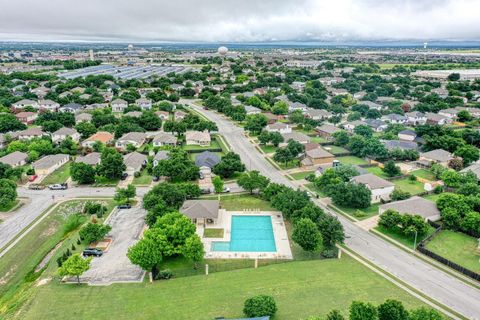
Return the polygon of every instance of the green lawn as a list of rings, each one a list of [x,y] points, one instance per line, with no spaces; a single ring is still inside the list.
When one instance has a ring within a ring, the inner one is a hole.
[[[353,156],[343,156],[345,157],[341,157],[337,158],[340,162],[344,164],[357,165],[362,165],[367,164],[369,163],[365,160],[364,159]]]
[[[437,194],[433,193],[431,194],[425,195],[423,198],[430,200],[434,202],[436,202],[442,193]]]
[[[42,180],[42,184],[46,185],[55,184],[65,183],[68,179],[70,176],[70,162],[68,162],[50,174]]]
[[[328,140],[322,137],[316,136],[318,137],[311,137],[311,142],[314,143],[324,143],[328,141]]]
[[[420,193],[425,192],[423,183],[422,183],[418,181],[411,181],[407,178],[396,180],[391,181],[395,184],[395,188],[411,193],[413,195],[419,194]]]
[[[389,176],[385,174],[383,170],[379,167],[377,166],[375,167],[369,167],[365,169],[368,171],[368,172],[373,174],[384,179],[390,178],[389,177]]]
[[[409,236],[405,235],[399,230],[388,230],[381,226],[378,226],[373,229],[393,239],[410,248],[411,249],[413,249],[415,240],[413,236]],[[429,229],[427,233],[423,236],[418,236],[417,239],[417,245],[424,239],[431,235],[435,230],[433,227],[429,226]]]
[[[210,145],[210,146],[189,145],[184,145],[183,149],[188,151],[191,150],[207,150],[216,149],[220,149],[221,147],[217,139],[212,139]]]
[[[419,169],[412,172],[410,173],[420,178],[427,179],[425,180],[433,181],[437,180],[433,174],[428,170],[423,169]]]
[[[369,218],[378,214],[378,208],[380,204],[376,203],[378,204],[373,204],[367,208],[363,209],[359,209],[351,208],[340,206],[335,206],[340,209],[346,213],[360,220],[363,220]]]
[[[272,145],[260,145],[261,150],[266,153],[268,154],[269,153],[274,153],[277,149],[278,148]]]
[[[474,238],[459,232],[455,232],[447,230],[443,230],[434,237],[431,241],[427,243],[426,248],[458,264],[475,272],[480,273],[480,253],[477,249],[478,244],[478,240]]]
[[[152,177],[145,169],[141,171],[141,175],[137,178],[138,177],[134,177],[133,182],[134,185],[150,185],[152,181]]]
[[[286,170],[296,168],[300,167],[299,166],[300,161],[298,159],[294,159],[294,160],[287,163],[288,164],[282,163],[277,162],[272,159],[282,170]]]
[[[290,174],[295,180],[299,180],[303,179],[307,176],[315,173],[315,171],[302,171],[304,172],[299,172]]]
[[[226,209],[228,211],[240,211],[244,209],[259,209],[263,211],[276,211],[270,204],[269,202],[259,198],[247,194],[245,195],[227,195],[221,196],[220,200],[220,204],[222,208]]]
[[[17,200],[10,202],[6,204],[1,204],[0,207],[0,212],[8,212],[18,205],[20,201],[20,200],[17,199]]]
[[[349,153],[349,150],[345,149],[345,148],[333,145],[329,145],[327,146],[323,146],[325,150],[326,150],[331,153],[335,155],[339,154],[348,153]]]
[[[278,264],[262,267],[258,269],[244,269],[227,272],[213,273],[207,276],[186,277],[153,283],[129,284],[116,284],[108,286],[64,285],[54,282],[35,288],[36,292],[31,302],[27,304],[16,317],[20,319],[50,320],[59,319],[131,319],[135,318],[150,319],[211,319],[221,316],[231,318],[242,317],[243,304],[246,298],[260,294],[272,295],[277,302],[278,312],[274,319],[299,319],[314,315],[324,315],[332,309],[338,309],[347,316],[349,304],[354,300],[367,301],[378,304],[389,298],[400,300],[409,308],[421,306],[421,302],[351,258],[344,255],[342,259],[304,261]]]
[[[119,182],[121,180],[117,179],[109,179],[104,177],[98,176],[96,176],[95,179],[95,184],[92,186],[116,186]]]
[[[214,228],[205,228],[204,231],[203,237],[208,238],[223,238],[224,233],[224,229]]]

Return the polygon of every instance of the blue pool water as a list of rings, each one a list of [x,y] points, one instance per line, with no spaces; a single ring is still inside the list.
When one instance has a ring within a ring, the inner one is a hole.
[[[230,242],[212,242],[212,251],[224,251],[247,252],[275,252],[276,248],[272,224],[271,216],[237,216],[233,215],[231,223],[231,237]]]

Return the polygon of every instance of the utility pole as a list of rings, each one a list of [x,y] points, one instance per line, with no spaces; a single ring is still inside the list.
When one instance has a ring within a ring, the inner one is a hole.
[[[417,236],[418,231],[416,229],[415,234],[414,245],[413,249],[415,252],[416,248]]]

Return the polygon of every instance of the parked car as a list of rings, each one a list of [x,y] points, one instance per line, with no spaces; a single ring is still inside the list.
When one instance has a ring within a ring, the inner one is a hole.
[[[224,187],[222,191],[224,193],[228,193],[232,190],[228,187]]]
[[[33,190],[41,190],[45,189],[45,186],[40,184],[30,184],[28,187],[28,189]]]
[[[129,176],[128,175],[127,173],[123,173],[120,179],[123,180],[127,180],[125,179]]]
[[[130,209],[131,207],[131,205],[129,204],[121,204],[117,206],[117,209]]]
[[[66,190],[68,187],[66,183],[61,183],[63,184],[56,184],[50,185],[47,187],[51,190]]]
[[[28,181],[31,182],[35,181],[37,179],[38,175],[32,175],[28,177]]]
[[[84,257],[91,256],[99,257],[103,255],[103,251],[99,249],[95,248],[88,248],[84,250],[83,250],[82,254]]]
[[[156,182],[159,181],[159,177],[153,176],[152,177],[152,181]]]

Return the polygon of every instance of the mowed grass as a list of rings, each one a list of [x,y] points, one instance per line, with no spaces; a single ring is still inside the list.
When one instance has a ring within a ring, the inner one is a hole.
[[[301,172],[291,173],[290,176],[292,176],[294,180],[299,180],[303,179],[308,176],[315,173],[315,171],[305,171]]]
[[[255,269],[251,268],[225,272],[213,273],[208,276],[203,275],[139,284],[116,284],[108,286],[62,285],[55,282],[36,288],[37,292],[33,300],[17,315],[18,319],[115,319],[183,319],[208,320],[222,316],[229,318],[242,317],[243,302],[249,297],[260,294],[272,295],[276,301],[278,308],[275,320],[301,319],[313,315],[324,315],[332,309],[339,309],[345,316],[350,303],[354,300],[367,301],[378,304],[389,298],[402,301],[408,309],[420,306],[421,302],[351,258],[344,255],[341,259],[304,261],[276,264]]]
[[[70,176],[70,162],[68,162],[50,174],[42,180],[42,184],[46,185],[55,184],[65,183],[68,179]]]
[[[381,226],[378,226],[374,228],[374,229],[388,237],[392,238],[392,239],[397,241],[411,249],[413,249],[413,248],[415,244],[415,240],[414,236],[408,236],[402,233],[400,229],[389,230]],[[417,240],[416,245],[417,245],[423,240],[433,233],[436,229],[430,226],[429,227],[428,231],[425,235],[421,236],[417,236]]]
[[[231,195],[220,195],[220,207],[229,211],[240,211],[245,210],[258,209],[264,211],[276,211],[276,209],[271,206],[269,202],[262,199],[258,197],[247,194],[233,194]],[[219,195],[213,196],[202,196],[201,199],[210,199],[215,200],[219,199]]]
[[[366,208],[362,209],[351,208],[340,206],[335,206],[338,208],[348,214],[360,220],[363,220],[369,218],[378,214],[378,208],[380,204],[372,204],[372,205]]]
[[[426,247],[430,250],[474,272],[480,273],[480,253],[477,248],[478,246],[478,240],[462,233],[448,230],[444,230],[434,236],[434,237],[431,241],[427,243]]]
[[[419,169],[412,172],[410,173],[417,177],[431,181],[433,181],[437,180],[433,174],[428,170],[423,169]]]
[[[269,154],[270,153],[275,153],[277,149],[278,148],[272,145],[260,145],[260,149],[265,153]]]
[[[339,157],[337,158],[340,162],[344,164],[357,165],[362,165],[367,164],[369,163],[365,160],[364,159],[353,156],[346,156],[342,157]]]
[[[329,145],[327,146],[323,146],[324,149],[333,154],[336,155],[338,154],[349,153],[349,150],[346,149],[342,147],[333,145]]]
[[[217,139],[213,138],[209,146],[191,145],[186,145],[184,146],[184,150],[208,150],[217,149],[221,149],[221,147]]]
[[[366,169],[368,172],[373,174],[384,179],[386,179],[390,177],[386,174],[384,172],[381,167],[368,167],[370,168],[366,168]]]
[[[424,188],[424,184],[418,181],[411,181],[407,178],[395,180],[391,181],[395,184],[395,188],[411,193],[413,195],[419,194],[420,193],[425,192]]]
[[[223,238],[224,233],[224,229],[216,228],[205,228],[204,231],[203,237],[208,238]]]
[[[152,176],[146,171],[148,170],[142,170],[141,175],[138,177],[134,177],[133,182],[134,185],[150,185],[152,181]]]

